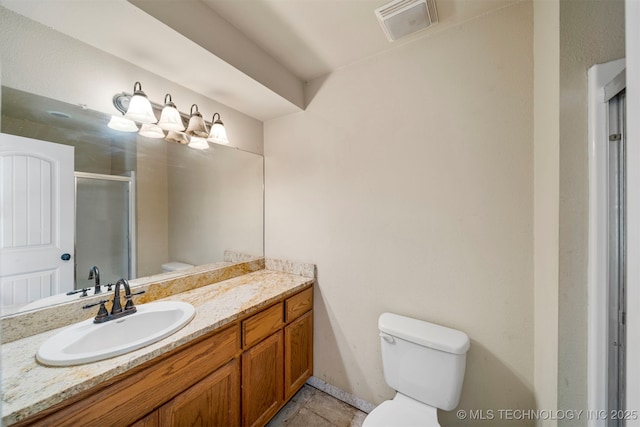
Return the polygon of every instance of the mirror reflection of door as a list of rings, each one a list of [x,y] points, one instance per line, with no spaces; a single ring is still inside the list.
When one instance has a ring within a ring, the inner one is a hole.
[[[11,312],[14,308],[38,299],[74,289],[74,147],[61,145],[7,134],[0,134],[0,306],[3,313]]]

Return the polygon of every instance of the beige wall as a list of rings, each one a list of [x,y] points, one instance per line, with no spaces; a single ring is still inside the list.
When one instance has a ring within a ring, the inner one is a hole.
[[[558,365],[558,270],[559,152],[559,0],[534,0],[534,203],[534,302],[535,312],[534,385],[537,408],[552,410],[557,409]],[[554,420],[542,420],[539,425],[555,425]]]
[[[169,261],[169,208],[167,158],[167,151],[168,145],[153,139],[137,137],[137,171],[136,194],[137,204],[136,209],[137,223],[137,277],[144,277],[160,273],[162,264]]]
[[[173,144],[168,146],[169,163],[168,168],[169,234],[169,257],[171,261],[178,261],[197,265],[223,260],[224,250],[230,250],[255,255],[263,255],[263,180],[264,168],[262,156],[221,146],[213,147],[206,151],[186,150],[180,146]]]
[[[624,2],[619,0],[586,1],[582,0],[560,0],[560,135],[559,274],[559,288],[558,405],[560,409],[585,409],[587,402],[587,305],[588,183],[587,90],[587,71],[592,65],[624,57]]]
[[[352,65],[310,83],[310,92],[316,94],[305,112],[265,122],[266,202],[266,255],[315,262],[319,270],[315,309],[315,375],[374,404],[394,395],[383,379],[376,318],[386,310],[464,330],[472,340],[460,408],[474,409],[529,408],[535,405],[533,394],[533,31],[532,2],[521,2],[431,37],[427,37]],[[478,421],[457,422],[454,412],[441,415],[442,425],[480,425]],[[497,419],[485,425],[500,424]]]

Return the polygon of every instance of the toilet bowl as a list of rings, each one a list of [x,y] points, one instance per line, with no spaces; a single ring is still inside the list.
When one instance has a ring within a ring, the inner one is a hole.
[[[411,426],[432,427],[439,427],[436,408],[422,403],[400,393],[396,393],[395,397],[391,400],[385,401],[374,409],[365,419],[362,427],[407,427]]]
[[[382,313],[378,322],[381,346],[384,377],[387,384],[397,392],[394,398],[384,402],[373,410],[364,420],[363,427],[434,427],[439,426],[436,409],[453,410],[458,404],[462,388],[466,364],[466,354],[470,345],[469,337],[462,332],[431,323],[390,313]]]

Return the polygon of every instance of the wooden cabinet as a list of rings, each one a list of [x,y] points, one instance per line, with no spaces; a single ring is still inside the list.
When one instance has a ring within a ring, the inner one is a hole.
[[[242,322],[242,335],[243,349],[246,349],[256,343],[282,328],[283,324],[283,305],[281,302],[266,309]]]
[[[152,412],[160,406],[200,381],[217,369],[240,355],[240,330],[237,324],[213,333],[189,345],[178,349],[133,369],[125,374],[108,381],[71,398],[28,419],[18,425],[68,426],[73,427],[80,426],[131,425]]]
[[[312,374],[313,341],[312,288],[308,287],[292,296],[280,299],[272,305],[209,334],[81,393],[16,424],[16,426],[30,425],[49,426],[123,426],[148,427],[181,426],[263,426],[275,415]]]
[[[159,411],[156,410],[134,423],[131,427],[158,427],[159,425]]]
[[[289,323],[308,311],[312,310],[313,304],[313,289],[310,287],[285,300],[285,322]]]
[[[243,335],[242,376],[242,426],[262,426],[299,390],[312,373],[313,357],[312,288],[310,287],[284,300],[243,321],[242,326]]]
[[[239,363],[237,359],[233,360],[198,383],[180,394],[158,410],[160,427],[191,426],[211,427],[220,426],[232,426],[239,425],[240,415],[240,374]]]
[[[285,400],[289,400],[300,388],[312,374],[313,364],[313,322],[312,311],[308,312],[295,320],[284,328],[284,346],[285,350],[284,355],[284,382]]]
[[[283,404],[284,395],[283,390],[284,379],[283,374],[283,332],[280,330],[244,352],[242,356],[242,402],[243,426],[260,426],[266,424],[277,412]]]
[[[131,427],[169,427],[182,426],[199,427],[234,426],[240,425],[240,364],[237,358],[227,364],[177,396],[156,410],[134,423]]]

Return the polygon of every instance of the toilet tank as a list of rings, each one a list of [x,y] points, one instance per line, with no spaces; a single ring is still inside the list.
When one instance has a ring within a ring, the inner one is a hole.
[[[170,272],[188,269],[192,267],[194,265],[181,262],[177,262],[173,261],[175,262],[170,262],[162,264],[161,269],[162,267],[162,272]]]
[[[470,344],[468,336],[463,332],[427,322],[390,313],[383,313],[379,319],[382,357],[384,374],[387,384],[399,392],[428,405],[445,410],[453,410],[458,404],[463,384],[466,362],[466,354]]]

